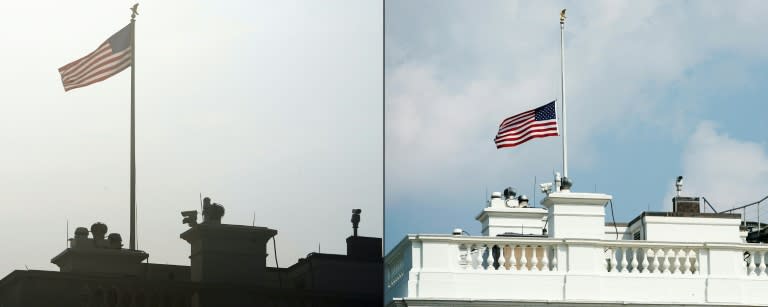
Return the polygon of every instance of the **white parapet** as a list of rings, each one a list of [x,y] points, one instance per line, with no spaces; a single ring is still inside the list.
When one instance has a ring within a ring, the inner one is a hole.
[[[385,304],[397,305],[404,301],[414,306],[460,306],[484,302],[533,306],[590,302],[600,305],[648,304],[659,305],[768,306],[768,259],[768,246],[757,244],[729,243],[704,243],[631,240],[528,238],[454,236],[446,235],[409,235],[385,257]]]
[[[547,210],[543,208],[520,208],[498,207],[491,206],[483,209],[475,218],[482,224],[482,234],[486,236],[495,236],[507,233],[515,233],[525,235],[542,235],[542,231],[547,217]]]
[[[550,238],[595,239],[603,239],[605,236],[605,216],[604,207],[612,199],[611,195],[596,193],[555,192],[550,194],[540,202],[544,207],[548,208],[548,234]]]

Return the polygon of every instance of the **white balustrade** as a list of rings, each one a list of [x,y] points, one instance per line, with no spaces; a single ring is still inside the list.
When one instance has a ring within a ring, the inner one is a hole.
[[[537,280],[559,287],[569,287],[560,281],[569,280],[589,280],[600,281],[603,288],[621,292],[626,287],[649,287],[656,281],[666,285],[683,285],[695,290],[696,300],[705,298],[709,295],[723,295],[731,293],[726,284],[742,285],[753,291],[768,284],[768,245],[739,243],[686,243],[632,240],[601,240],[500,237],[426,236],[414,236],[388,254],[385,260],[385,292],[392,297],[418,296],[421,290],[430,295],[445,288],[458,289],[463,285],[489,280],[487,284],[475,285],[475,289],[490,289],[499,283],[535,284]],[[527,290],[522,292],[511,292],[508,296],[528,299],[532,292]],[[467,293],[456,291],[458,298]],[[720,288],[708,291],[713,284]],[[504,275],[516,276],[506,280]],[[495,291],[489,298],[498,297]],[[488,274],[488,278],[482,278],[481,274]]]
[[[698,247],[651,246],[644,246],[640,243],[633,242],[631,243],[623,243],[619,246],[609,246],[605,248],[607,255],[605,260],[607,264],[606,269],[607,272],[629,274],[665,274],[669,275],[692,274],[696,274],[698,271],[697,261],[699,252]]]
[[[398,253],[392,257],[388,257],[385,264],[385,287],[392,287],[400,281],[406,272],[404,257],[403,253]]]
[[[533,272],[542,271],[546,272],[551,271],[556,271],[557,268],[556,245],[551,243],[547,244],[520,242],[499,243],[495,242],[484,242],[469,245],[463,244],[458,245],[458,254],[457,263],[460,270],[489,271],[529,271]]]
[[[749,250],[744,252],[744,260],[746,267],[747,275],[753,277],[768,278],[768,268],[766,262],[766,256],[768,256],[768,249],[762,249],[760,250]]]

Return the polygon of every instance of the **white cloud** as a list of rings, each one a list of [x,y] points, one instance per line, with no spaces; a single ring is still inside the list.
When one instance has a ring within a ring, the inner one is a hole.
[[[559,32],[557,13],[561,7],[556,3],[488,1],[482,5],[448,2],[438,11],[433,10],[434,1],[413,5],[408,2],[388,6],[387,41],[387,186],[392,200],[442,186],[456,187],[486,183],[503,186],[512,182],[528,182],[533,175],[548,177],[553,168],[560,169],[559,141],[552,139],[535,141],[510,151],[496,152],[491,141],[497,124],[504,117],[547,102],[560,94]],[[568,137],[571,168],[589,169],[601,159],[596,136],[609,133],[617,138],[630,138],[639,129],[657,129],[662,140],[678,141],[689,131],[689,110],[696,103],[687,99],[663,104],[667,91],[687,85],[690,91],[691,69],[719,57],[741,55],[764,57],[768,50],[767,41],[755,40],[759,12],[768,6],[759,2],[741,2],[737,5],[709,2],[688,3],[655,1],[632,2],[590,1],[568,6],[569,17],[566,29],[566,97],[568,105]],[[743,77],[747,71],[732,71],[730,79]]]
[[[766,196],[765,180],[768,176],[768,148],[763,144],[734,138],[718,130],[716,125],[709,121],[704,121],[698,125],[695,131],[690,137],[681,158],[683,167],[684,185],[684,196],[703,196],[720,211],[756,201]],[[666,208],[671,209],[671,200],[674,192],[671,188],[664,201]],[[751,207],[747,213],[748,218],[755,216],[755,207]]]

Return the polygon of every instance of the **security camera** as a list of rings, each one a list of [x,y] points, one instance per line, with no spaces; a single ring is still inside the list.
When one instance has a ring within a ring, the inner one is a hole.
[[[683,183],[683,176],[678,176],[676,182],[676,186],[677,196],[680,196],[680,193],[682,189]]]
[[[539,184],[540,189],[542,193],[544,193],[548,195],[551,191],[553,186],[553,183],[541,183],[543,184]]]
[[[505,199],[515,198],[517,194],[517,192],[514,188],[510,187],[508,187],[504,189],[503,194]]]

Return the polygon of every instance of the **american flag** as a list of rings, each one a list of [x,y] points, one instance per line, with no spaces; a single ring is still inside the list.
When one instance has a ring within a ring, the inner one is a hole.
[[[133,61],[132,54],[132,26],[129,24],[123,28],[108,39],[94,51],[83,57],[60,68],[59,70],[65,91],[89,85],[106,79],[120,72],[126,68],[131,66]]]
[[[554,136],[558,136],[558,130],[555,100],[545,105],[507,118],[501,124],[495,139],[497,149],[516,146],[535,138]]]

